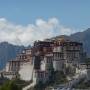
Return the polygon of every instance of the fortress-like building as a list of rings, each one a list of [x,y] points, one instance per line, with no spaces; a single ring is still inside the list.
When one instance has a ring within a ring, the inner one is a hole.
[[[11,78],[15,78],[15,74],[16,76],[17,72],[20,76],[20,78],[27,81],[28,80],[32,80],[36,83],[39,83],[37,82],[42,81],[43,83],[47,82],[50,78],[52,74],[52,70],[57,71],[64,71],[62,72],[66,73],[66,68],[70,67],[72,69],[68,71],[71,72],[71,71],[75,72],[77,71],[75,70],[81,68],[79,67],[80,63],[85,60],[86,56],[85,52],[83,50],[83,45],[82,43],[69,40],[67,40],[63,38],[60,38],[55,40],[50,40],[38,41],[34,42],[34,45],[30,48],[32,49],[25,49],[22,53],[17,56],[15,60],[12,60],[7,63],[5,70],[4,75],[11,79]],[[12,73],[12,77],[11,75]]]

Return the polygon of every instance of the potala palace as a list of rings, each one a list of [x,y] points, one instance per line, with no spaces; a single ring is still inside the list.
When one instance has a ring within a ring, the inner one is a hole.
[[[42,41],[35,41],[33,46],[29,49],[25,49],[23,52],[18,55],[17,56],[14,60],[11,60],[7,63],[5,68],[3,72],[4,77],[6,77],[10,79],[16,78],[18,74],[20,78],[21,79],[26,81],[30,81],[31,80],[37,84],[37,83],[41,81],[41,82],[45,83],[50,80],[50,79],[52,75],[52,71],[63,71],[66,75],[67,73],[67,68],[69,67],[68,73],[76,73],[80,70],[84,68],[86,68],[88,73],[87,74],[88,80],[89,78],[90,72],[89,63],[87,68],[87,66],[84,62],[86,58],[86,54],[83,49],[83,44],[79,42],[74,41],[65,39],[63,38],[59,38],[57,39],[52,39],[54,40],[49,39]]]

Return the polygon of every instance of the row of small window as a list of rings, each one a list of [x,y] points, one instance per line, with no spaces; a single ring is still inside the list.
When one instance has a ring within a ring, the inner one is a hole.
[[[78,53],[68,53],[67,57],[70,57],[68,58],[73,57],[80,57],[80,54]]]
[[[53,58],[48,58],[47,61],[47,63],[52,63]]]
[[[11,63],[12,66],[19,66],[20,64],[20,62],[16,62],[18,63]]]
[[[18,58],[22,59],[26,59],[27,58],[26,54],[25,56],[21,56]]]
[[[55,57],[63,58],[64,56],[64,55],[60,53],[53,54],[54,58]]]
[[[39,72],[38,75],[39,78],[43,78],[47,76],[47,73],[41,72]],[[36,74],[35,75],[36,77]]]
[[[67,49],[72,50],[80,50],[82,48],[79,46],[68,46]]]

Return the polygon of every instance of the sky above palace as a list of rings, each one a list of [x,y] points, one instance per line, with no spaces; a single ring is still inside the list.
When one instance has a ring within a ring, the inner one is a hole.
[[[0,0],[0,42],[7,41],[10,43],[18,45],[28,45],[32,43],[34,41],[40,39],[38,40],[43,40],[43,39],[52,37],[58,35],[63,35],[61,34],[69,35],[73,33],[82,31],[88,28],[90,28],[90,0]]]

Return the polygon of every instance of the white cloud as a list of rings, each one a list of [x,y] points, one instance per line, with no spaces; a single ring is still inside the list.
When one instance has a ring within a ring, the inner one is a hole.
[[[24,45],[26,46],[32,43],[33,41],[38,40],[43,40],[43,39],[52,37],[57,35],[61,35],[64,34],[69,35],[74,32],[76,31],[74,30],[73,30],[70,28],[68,28],[64,26],[61,24],[60,23],[57,18],[52,18],[47,21],[46,21],[42,19],[37,19],[35,24],[28,24],[27,26],[17,25],[14,24],[8,21],[4,18],[0,18],[0,42],[7,41],[10,43],[17,45]]]

